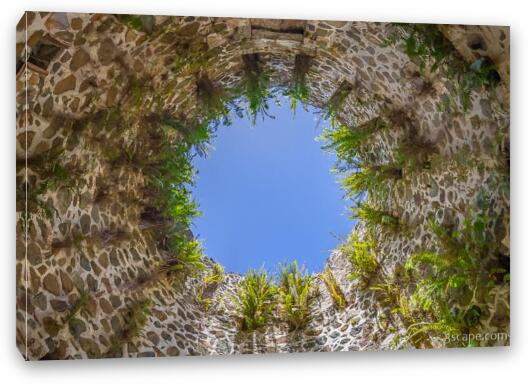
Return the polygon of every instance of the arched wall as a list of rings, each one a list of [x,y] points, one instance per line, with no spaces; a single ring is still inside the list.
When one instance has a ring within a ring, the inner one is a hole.
[[[207,314],[191,295],[201,284],[201,277],[186,280],[184,289],[174,289],[168,279],[153,279],[159,266],[168,256],[139,218],[143,208],[145,177],[141,167],[114,166],[106,161],[112,148],[130,145],[149,151],[150,116],[172,116],[179,121],[192,122],[199,114],[196,85],[198,72],[205,74],[217,88],[236,88],[243,77],[242,55],[258,53],[261,67],[272,71],[272,85],[285,86],[293,79],[296,54],[310,56],[310,65],[305,77],[310,104],[323,109],[344,82],[353,86],[337,114],[340,121],[353,128],[379,117],[390,121],[390,130],[380,132],[367,150],[377,148],[387,161],[392,161],[397,146],[410,129],[433,146],[439,160],[431,169],[408,175],[387,196],[385,208],[411,229],[407,233],[377,234],[379,263],[389,274],[414,252],[435,246],[426,218],[433,213],[441,223],[455,222],[462,225],[471,203],[486,185],[491,190],[491,212],[498,220],[496,235],[509,255],[508,198],[498,185],[504,173],[498,170],[508,144],[509,108],[508,99],[508,27],[444,26],[440,28],[469,63],[480,55],[495,62],[502,80],[493,91],[473,91],[470,111],[456,115],[437,109],[452,86],[442,71],[423,71],[398,48],[383,44],[395,26],[385,23],[155,16],[148,18],[149,32],[129,28],[114,15],[27,12],[17,27],[17,139],[17,184],[24,178],[26,153],[30,180],[40,175],[33,165],[57,148],[80,182],[75,189],[59,188],[47,192],[46,198],[57,209],[51,218],[31,215],[26,242],[22,222],[24,207],[17,204],[17,344],[27,359],[126,356],[152,356],[270,352],[393,349],[393,335],[380,316],[386,309],[374,291],[363,289],[347,278],[350,266],[340,250],[333,251],[328,263],[349,302],[346,310],[336,311],[323,283],[318,281],[319,298],[311,311],[316,315],[306,330],[293,334],[282,321],[251,335],[239,333],[232,302],[226,297],[243,277],[227,274],[213,296],[220,300]],[[113,338],[126,327],[133,307],[148,297],[153,305],[142,334],[132,342],[113,349]],[[61,51],[43,68],[36,68],[28,59],[43,40],[52,38]],[[74,322],[68,323],[70,310],[79,300],[79,292],[88,292],[87,303]],[[484,327],[498,331],[508,324],[505,316],[491,316]]]

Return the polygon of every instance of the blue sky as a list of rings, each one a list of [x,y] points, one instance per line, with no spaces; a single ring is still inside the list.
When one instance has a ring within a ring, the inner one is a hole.
[[[270,104],[270,112],[276,119],[257,119],[256,127],[251,127],[248,119],[235,120],[231,126],[219,126],[213,142],[214,147],[206,158],[195,157],[194,162],[198,173],[193,191],[194,198],[199,203],[202,216],[194,220],[193,233],[203,241],[205,253],[223,265],[226,271],[244,273],[250,268],[264,268],[272,273],[280,262],[295,260],[305,265],[309,272],[321,271],[330,252],[349,232],[354,224],[347,211],[347,202],[342,199],[343,193],[335,175],[330,172],[335,158],[321,150],[321,144],[314,139],[322,129],[317,127],[316,115],[312,109],[306,112],[298,106],[295,119],[286,100],[281,107]]]

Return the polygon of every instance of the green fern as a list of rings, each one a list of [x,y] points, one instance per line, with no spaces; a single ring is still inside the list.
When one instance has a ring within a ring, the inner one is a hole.
[[[422,71],[429,67],[430,72],[443,71],[444,75],[453,82],[449,94],[445,94],[440,109],[455,113],[468,112],[472,106],[471,97],[473,91],[483,88],[494,88],[500,81],[500,77],[494,64],[488,57],[481,57],[469,66],[455,49],[453,45],[434,24],[415,24],[397,23],[394,32],[386,40],[385,45],[400,43],[404,51],[410,59],[417,63]]]
[[[146,324],[148,320],[151,313],[152,303],[149,299],[145,299],[134,303],[129,312],[123,336],[125,341],[128,342],[141,335],[142,331]]]
[[[310,319],[310,305],[315,293],[311,278],[304,272],[302,268],[299,268],[296,261],[289,264],[285,264],[280,267],[279,278],[279,286],[278,291],[280,298],[283,319],[288,322],[291,330],[295,330],[304,328]]]
[[[209,275],[205,277],[204,282],[204,283],[208,284],[212,283],[221,284],[224,278],[224,269],[222,265],[215,263],[217,264],[214,264],[212,272]]]
[[[347,197],[352,198],[356,201],[361,201],[364,197],[368,195],[376,199],[382,199],[389,190],[389,180],[399,180],[402,176],[402,169],[399,167],[391,165],[385,165],[371,166],[361,165],[360,168],[353,172],[350,172],[346,177],[341,180],[341,185],[347,192]]]
[[[125,322],[121,333],[112,337],[108,354],[112,356],[119,354],[124,344],[131,343],[137,338],[142,335],[143,330],[148,320],[151,313],[152,303],[149,299],[145,299],[133,303],[126,315]]]
[[[348,238],[346,243],[341,245],[339,249],[345,253],[352,266],[353,270],[349,277],[352,279],[361,279],[365,284],[379,268],[379,264],[375,255],[375,241],[371,239],[364,241],[360,240],[358,232],[354,231]]]
[[[53,204],[51,199],[47,199],[46,195],[61,188],[67,189],[70,193],[74,194],[78,193],[85,184],[82,171],[75,166],[64,165],[63,150],[52,149],[38,156],[28,159],[28,167],[39,175],[35,182],[26,182],[21,178],[17,178],[16,199],[16,208],[17,212],[23,212],[22,217],[22,227],[25,228],[33,217],[41,217],[51,220],[57,211]],[[17,163],[17,172],[21,169],[26,166],[25,161]]]
[[[275,298],[277,291],[276,287],[272,283],[271,279],[265,271],[250,270],[237,288],[236,296],[232,298],[235,303],[237,311],[241,320],[241,328],[243,331],[254,330],[261,328],[267,324],[271,318],[275,303]]]
[[[343,81],[322,109],[321,115],[321,119],[325,120],[330,121],[332,127],[338,127],[341,123],[338,118],[338,113],[343,106],[346,99],[352,91],[353,87],[351,84],[346,81]]]
[[[338,284],[336,279],[328,265],[327,264],[324,271],[320,274],[321,278],[328,290],[332,299],[335,308],[339,310],[345,309],[347,303],[345,297]]]
[[[241,118],[243,117],[242,109],[236,101],[236,93],[215,86],[208,78],[205,74],[199,74],[197,82],[197,91],[199,103],[202,108],[203,121],[208,122],[209,125],[218,126],[221,122],[226,126],[232,125],[232,115]]]
[[[384,197],[388,190],[390,181],[400,179],[402,175],[401,164],[387,164],[375,165],[373,157],[364,146],[375,132],[386,129],[387,125],[383,119],[377,118],[355,128],[351,128],[344,125],[332,125],[324,130],[319,139],[324,143],[323,150],[334,152],[337,158],[334,171],[342,175],[340,180],[342,188],[346,190],[346,196],[358,203],[368,196],[378,200]]]
[[[195,171],[192,163],[193,155],[193,149],[201,155],[205,154],[211,133],[211,129],[206,125],[200,124],[189,130],[185,125],[174,119],[166,117],[162,119],[159,129],[162,134],[163,140],[161,148],[150,158],[150,162],[144,167],[148,181],[147,190],[153,205],[160,208],[165,221],[165,236],[161,237],[164,246],[176,255],[179,263],[172,265],[172,271],[179,272],[194,273],[204,268],[200,243],[187,234],[187,230],[195,217],[199,216],[198,204],[192,200],[191,186],[194,182]],[[170,131],[177,131],[182,135],[184,140],[173,142],[168,139]]]
[[[288,98],[291,111],[295,115],[297,104],[300,102],[303,108],[305,108],[308,102],[309,96],[309,88],[303,83],[297,82],[284,90],[282,94]]]
[[[318,139],[324,143],[322,150],[333,152],[337,156],[336,169],[341,172],[343,172],[358,168],[365,159],[365,151],[362,150],[362,144],[366,142],[376,132],[383,129],[386,129],[387,125],[384,120],[380,118],[376,118],[367,123],[354,128],[341,124],[332,124],[322,132]]]
[[[212,270],[203,278],[203,283],[199,286],[196,298],[197,302],[202,305],[204,310],[207,311],[209,310],[214,301],[211,297],[205,297],[205,290],[213,286],[215,290],[223,282],[224,278],[224,269],[221,265],[216,263],[213,266]]]
[[[244,74],[242,79],[241,88],[243,96],[245,97],[248,103],[248,112],[252,125],[255,126],[258,115],[265,117],[273,117],[268,113],[269,107],[269,102],[274,99],[276,99],[276,95],[275,91],[271,89],[271,76],[270,72],[261,67],[259,61],[258,54],[243,55],[245,67]]]
[[[73,336],[75,333],[75,328],[78,323],[82,321],[77,318],[77,315],[83,311],[85,311],[88,304],[89,297],[86,291],[80,291],[79,298],[75,301],[73,305],[70,309],[67,316],[64,321],[65,324],[68,324],[68,329]]]
[[[397,231],[400,229],[400,225],[399,221],[397,217],[384,211],[379,210],[371,207],[368,203],[360,203],[357,207],[353,209],[353,217],[363,221],[366,225],[370,235],[373,235],[377,225],[388,229],[392,231]]]
[[[459,231],[444,227],[429,218],[429,224],[438,242],[439,250],[418,252],[410,257],[405,264],[405,270],[415,282],[415,289],[409,299],[409,304],[412,309],[418,312],[421,319],[412,333],[417,336],[422,333],[428,337],[432,333],[438,334],[448,339],[452,334],[469,332],[477,327],[485,313],[490,290],[497,284],[506,284],[505,279],[496,282],[496,276],[501,270],[492,264],[498,257],[496,253],[497,245],[491,233],[494,224],[487,213],[487,204],[483,204],[479,212],[465,218],[463,226]],[[502,275],[508,271],[502,270]]]
[[[174,242],[170,246],[173,251],[177,254],[177,258],[172,260],[170,264],[162,267],[163,271],[195,276],[198,272],[206,269],[203,259],[203,255],[201,243],[197,240],[182,239],[177,235],[170,239]]]

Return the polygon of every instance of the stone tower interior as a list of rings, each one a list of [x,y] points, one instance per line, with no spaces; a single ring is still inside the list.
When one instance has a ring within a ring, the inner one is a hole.
[[[463,346],[448,337],[458,332],[509,333],[509,27],[465,25],[403,25],[373,22],[262,19],[26,12],[17,26],[17,346],[28,360],[327,351],[354,351]],[[212,128],[212,121],[227,118],[228,104],[252,91],[276,88],[295,95],[334,119],[340,132],[360,132],[363,169],[377,170],[380,193],[370,193],[355,229],[355,240],[332,251],[323,273],[312,276],[313,300],[308,304],[311,318],[295,330],[283,316],[281,303],[275,306],[265,326],[245,330],[235,299],[245,276],[222,272],[212,260],[203,257],[196,266],[197,244],[191,237],[187,212],[168,213],[172,206],[190,210],[188,191],[181,186],[192,176],[188,153],[202,150],[203,134]],[[364,269],[351,257],[369,245],[375,266]],[[507,345],[509,340],[481,342],[482,346]]]

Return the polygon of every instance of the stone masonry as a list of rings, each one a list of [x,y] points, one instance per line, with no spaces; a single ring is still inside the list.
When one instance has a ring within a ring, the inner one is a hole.
[[[26,172],[31,189],[43,177],[38,164],[51,161],[58,153],[76,183],[47,190],[44,200],[53,210],[45,213],[28,198],[28,207],[33,213],[24,224],[24,188],[17,189],[17,235],[17,346],[28,360],[284,352],[380,350],[409,347],[393,343],[394,335],[401,332],[399,324],[393,330],[374,291],[366,290],[347,278],[351,267],[340,250],[333,251],[327,262],[347,299],[347,309],[336,310],[320,276],[313,276],[319,294],[313,305],[313,317],[307,328],[291,333],[284,322],[277,320],[261,331],[241,332],[230,296],[243,276],[227,273],[212,293],[213,303],[207,310],[195,297],[206,273],[185,279],[179,287],[166,278],[155,278],[158,268],[168,257],[142,219],[145,177],[139,167],[109,161],[115,148],[140,148],[149,141],[150,124],[144,117],[161,111],[182,122],[193,121],[198,111],[196,85],[197,65],[216,87],[231,89],[240,83],[243,71],[242,54],[258,54],[262,65],[272,72],[272,85],[282,87],[291,82],[298,54],[311,57],[306,79],[310,105],[323,108],[343,82],[354,85],[337,116],[348,126],[357,126],[398,110],[417,126],[419,135],[433,143],[441,160],[418,174],[406,175],[402,184],[387,195],[388,209],[411,228],[410,234],[378,235],[378,258],[386,272],[403,263],[412,252],[431,247],[434,242],[424,218],[433,213],[439,221],[452,220],[463,221],[467,207],[487,185],[492,194],[492,210],[500,219],[496,230],[505,255],[509,255],[509,195],[501,186],[499,164],[509,146],[509,28],[447,25],[440,28],[461,56],[470,63],[479,57],[488,57],[496,66],[502,80],[492,92],[472,92],[470,109],[465,115],[440,111],[438,107],[451,86],[442,73],[422,70],[397,48],[383,44],[394,27],[389,23],[309,20],[274,20],[200,17],[144,16],[144,29],[132,28],[117,15],[35,12],[26,12],[17,26],[17,81],[17,186],[22,186]],[[149,299],[152,306],[140,336],[113,351],[113,341],[124,329],[134,304]],[[486,327],[494,332],[507,331],[508,319],[498,314],[508,302],[508,291],[502,291]],[[405,133],[398,123],[375,142],[388,159]],[[83,295],[87,295],[82,308],[70,316]]]

